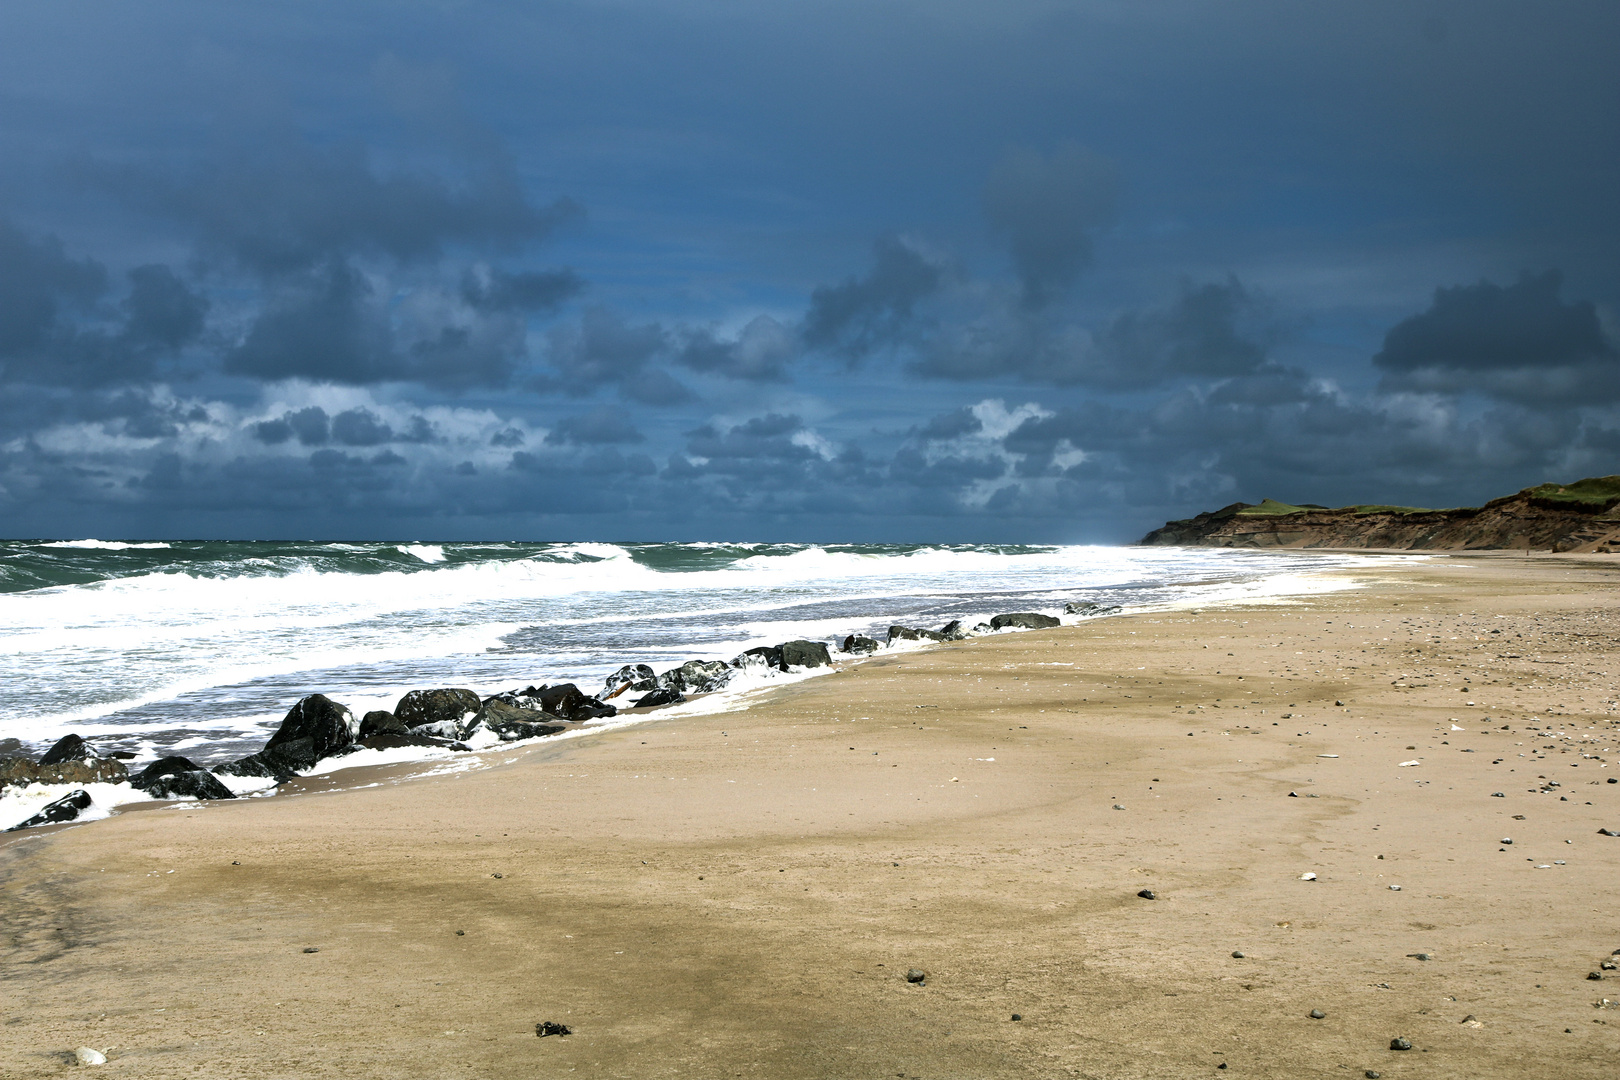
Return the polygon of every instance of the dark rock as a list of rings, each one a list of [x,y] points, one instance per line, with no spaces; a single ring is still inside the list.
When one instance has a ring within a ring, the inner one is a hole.
[[[363,715],[358,732],[358,738],[362,740],[372,735],[385,734],[404,734],[410,729],[392,712],[385,710],[372,710]]]
[[[888,633],[888,639],[891,644],[897,640],[918,640],[941,641],[946,640],[942,633],[922,628],[913,628],[896,625],[890,625]]]
[[[782,659],[782,666],[784,670],[795,667],[812,668],[830,665],[832,661],[827,646],[824,642],[803,640],[785,642],[781,647]]]
[[[869,655],[873,653],[881,646],[875,639],[862,635],[849,635],[843,641],[842,648],[844,652],[856,655]]]
[[[513,741],[544,736],[566,730],[566,725],[558,722],[556,717],[541,711],[516,707],[496,698],[487,700],[474,720],[473,727],[481,725],[496,733],[504,741]]]
[[[182,756],[168,756],[155,761],[144,768],[130,780],[131,786],[144,791],[159,778],[179,773],[197,771],[201,766]]]
[[[906,972],[905,978],[908,983],[919,985],[924,984],[926,979],[926,973],[918,969],[913,968]]]
[[[1011,1016],[1011,1020],[1015,1022],[1021,1021],[1023,1019],[1022,1015],[1014,1012]]]
[[[1411,1049],[1412,1045],[1410,1041],[1403,1037],[1396,1037],[1391,1040],[1389,1046],[1389,1050],[1400,1051],[1407,1051]]]
[[[456,751],[469,751],[471,748],[459,742],[415,733],[381,733],[364,738],[354,746],[361,748],[379,750],[407,747],[441,747]],[[558,724],[554,730],[564,730]]]
[[[19,739],[12,737],[0,738],[0,757],[26,756],[24,744]]]
[[[92,805],[92,799],[86,791],[80,789],[48,804],[35,815],[16,825],[10,827],[5,831],[15,831],[44,825],[71,821],[77,818],[80,813]]]
[[[237,797],[211,773],[202,769],[167,774],[152,780],[144,790],[155,799],[181,799],[216,800],[233,799]]]
[[[1421,953],[1406,954],[1407,957],[1422,961],[1428,961],[1433,958],[1431,954],[1420,952]]]
[[[1380,1080],[1381,1076],[1381,1073],[1375,1070],[1367,1070],[1363,1072],[1367,1080]]]
[[[1312,1009],[1308,1015],[1313,1019],[1323,1019],[1327,1015],[1321,1009]]]
[[[1151,900],[1156,900],[1156,894],[1153,890],[1144,888],[1137,893],[1136,895],[1141,898]]]
[[[1620,836],[1620,832],[1614,831],[1607,828],[1601,828],[1596,832],[1600,835],[1611,836],[1611,837]]]
[[[306,947],[302,950],[304,954],[314,954],[320,951],[318,947]]]
[[[520,698],[526,698],[542,711],[569,721],[579,722],[616,715],[616,708],[583,693],[572,682],[526,689],[518,694]]]
[[[1032,612],[998,614],[991,619],[992,630],[1000,630],[1011,627],[1017,628],[1038,629],[1061,626],[1061,619]]]
[[[536,1024],[535,1030],[538,1037],[557,1036],[566,1036],[572,1034],[572,1029],[567,1025],[547,1020]]]
[[[731,662],[733,666],[739,668],[745,668],[762,665],[778,670],[782,669],[782,651],[780,646],[763,646],[746,650]]]
[[[714,692],[725,686],[735,673],[735,668],[723,661],[705,661],[693,660],[666,671],[657,677],[655,686],[647,689],[663,688],[693,694]]]
[[[397,702],[394,714],[407,729],[430,728],[429,734],[458,739],[466,737],[470,733],[472,717],[477,714],[482,704],[477,694],[470,690],[457,688],[441,688],[408,692]]]
[[[1589,972],[1586,978],[1590,981],[1601,981],[1603,977],[1600,972],[1592,971],[1594,972]]]
[[[1065,614],[1093,617],[1119,613],[1123,609],[1118,605],[1104,605],[1089,601],[1067,602],[1064,607]]]
[[[1240,951],[1235,951],[1230,954],[1234,958],[1244,958],[1244,954]]]
[[[35,780],[41,783],[62,783],[83,784],[99,782],[110,783],[120,783],[128,779],[127,768],[119,761],[95,757],[85,759],[68,760],[52,765],[39,767],[36,771]]]
[[[970,635],[960,620],[950,620],[938,632],[942,641],[956,641],[965,639]]]
[[[627,691],[644,693],[655,689],[658,685],[657,678],[652,668],[646,664],[624,665],[606,679],[600,698],[604,701]]]
[[[221,774],[245,777],[273,778],[279,782],[312,768],[318,763],[313,740],[306,737],[267,747],[257,753],[218,767],[214,771]]]
[[[320,694],[315,694],[304,697],[290,709],[277,732],[268,740],[264,749],[268,750],[287,743],[307,738],[317,759],[325,758],[351,744],[358,733],[359,724],[348,708]]]
[[[633,707],[638,708],[658,707],[686,702],[686,696],[678,690],[666,687],[657,689],[644,695],[635,701]]]
[[[40,758],[39,765],[43,767],[71,761],[93,759],[97,757],[93,749],[78,735],[70,733],[59,740]]]

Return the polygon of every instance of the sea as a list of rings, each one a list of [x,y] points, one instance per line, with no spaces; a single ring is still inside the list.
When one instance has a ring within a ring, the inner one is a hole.
[[[1059,614],[1071,600],[1135,610],[1195,607],[1296,595],[1344,585],[1319,571],[1359,565],[1366,555],[1216,549],[1075,546],[698,543],[386,543],[79,540],[0,541],[0,735],[36,753],[71,731],[139,762],[178,753],[206,766],[258,750],[299,697],[319,692],[361,713],[388,708],[412,688],[465,687],[483,693],[570,681],[592,694],[623,663],[647,663],[659,671],[691,659],[728,659],[751,647],[804,638],[836,644],[857,632],[884,640],[890,624],[936,628],[954,618],[971,624],[1009,610]]]

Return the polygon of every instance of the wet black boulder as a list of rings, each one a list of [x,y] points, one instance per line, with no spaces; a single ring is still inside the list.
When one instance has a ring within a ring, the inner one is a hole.
[[[318,761],[312,739],[306,737],[268,746],[257,753],[218,767],[214,770],[221,774],[234,776],[272,778],[280,782],[314,767]]]
[[[394,714],[406,729],[430,728],[432,734],[453,738],[463,738],[471,731],[471,717],[480,710],[482,704],[477,694],[471,690],[458,688],[440,688],[407,692],[397,703]]]
[[[38,763],[42,768],[71,761],[91,760],[99,757],[79,735],[70,733],[59,740],[41,757]]]
[[[795,667],[810,668],[827,666],[832,663],[828,648],[824,642],[803,640],[797,640],[784,643],[781,648],[783,670]]]
[[[710,661],[692,660],[664,672],[657,677],[656,686],[647,689],[662,688],[684,693],[707,693],[723,688],[736,671],[724,661]]]
[[[280,728],[266,743],[266,750],[294,741],[307,738],[317,759],[326,758],[350,745],[355,739],[360,725],[348,708],[319,693],[305,697],[295,704],[285,717]]]
[[[496,734],[504,741],[514,741],[553,734],[566,730],[566,725],[556,722],[556,717],[536,710],[523,708],[510,704],[499,697],[493,697],[485,701],[475,720],[475,726],[482,725]]]
[[[24,821],[5,830],[14,831],[50,824],[60,823],[75,820],[84,809],[90,808],[92,801],[91,796],[85,791],[81,789],[71,792],[67,795],[46,805],[36,814]]]
[[[780,646],[763,646],[749,649],[740,654],[731,662],[733,667],[741,669],[757,666],[764,666],[776,669],[781,669],[782,663],[782,651]]]
[[[235,794],[210,772],[199,768],[193,770],[168,773],[153,779],[145,788],[147,793],[157,799],[227,800],[236,798]]]
[[[130,780],[131,786],[144,791],[161,778],[180,773],[201,770],[201,766],[182,756],[166,756],[146,766]]]
[[[998,614],[991,619],[991,629],[998,630],[1009,628],[1041,629],[1061,626],[1061,621],[1054,617],[1032,612]]]
[[[843,641],[842,648],[844,652],[856,655],[868,655],[873,653],[880,647],[880,643],[874,639],[863,635],[849,635]]]
[[[603,700],[627,692],[637,692],[644,693],[658,687],[658,680],[652,668],[646,664],[624,665],[605,680],[603,690],[600,696]]]
[[[667,687],[662,687],[644,695],[635,701],[633,707],[638,708],[658,707],[686,702],[686,696],[679,690]]]
[[[518,696],[533,702],[540,710],[570,721],[578,722],[616,715],[616,708],[584,693],[573,683],[565,683],[532,688],[519,692]]]
[[[943,633],[922,628],[907,627],[899,625],[890,625],[888,633],[888,639],[891,644],[897,640],[917,640],[940,641],[945,640]]]
[[[363,740],[373,735],[389,733],[404,734],[410,729],[392,712],[385,710],[371,710],[362,717],[358,733],[358,739]]]

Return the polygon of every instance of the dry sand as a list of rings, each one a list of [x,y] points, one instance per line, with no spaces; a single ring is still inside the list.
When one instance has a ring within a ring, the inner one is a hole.
[[[894,655],[773,692],[751,711],[667,721],[492,756],[495,768],[362,789],[140,813],[4,840],[0,1077],[59,1075],[79,1044],[106,1050],[105,1075],[137,1077],[1103,1077],[1614,1077],[1620,1069],[1620,1012],[1592,1004],[1620,992],[1620,971],[1588,979],[1619,945],[1620,839],[1596,834],[1620,826],[1615,690],[1618,562],[1613,559],[1499,556],[1369,565],[1358,589],[1282,605],[1123,617]],[[540,1020],[570,1024],[572,1036],[536,1038]]]

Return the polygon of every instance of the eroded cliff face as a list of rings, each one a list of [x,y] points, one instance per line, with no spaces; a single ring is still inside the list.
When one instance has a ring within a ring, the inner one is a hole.
[[[1141,544],[1238,547],[1328,547],[1433,550],[1508,549],[1571,552],[1620,552],[1620,475],[1579,481],[1569,485],[1546,484],[1491,501],[1482,507],[1441,510],[1360,506],[1331,509],[1265,502],[1260,504],[1237,503],[1181,521],[1172,521],[1144,537]]]

